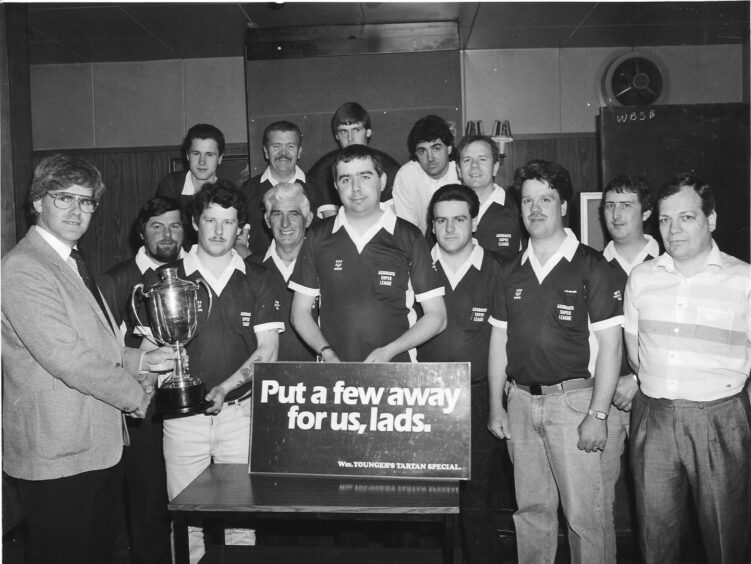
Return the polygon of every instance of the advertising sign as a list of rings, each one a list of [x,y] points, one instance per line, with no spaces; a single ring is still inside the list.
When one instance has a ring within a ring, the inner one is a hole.
[[[276,362],[255,364],[253,389],[253,410],[250,440],[250,473],[267,473],[352,476],[470,479],[470,363],[385,363],[381,364]]]

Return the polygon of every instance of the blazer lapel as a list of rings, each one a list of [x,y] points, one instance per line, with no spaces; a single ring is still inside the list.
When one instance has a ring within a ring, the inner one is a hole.
[[[60,275],[68,281],[72,288],[75,288],[94,311],[97,316],[108,332],[113,335],[113,329],[116,333],[114,335],[120,341],[119,329],[115,329],[116,325],[106,302],[102,295],[102,300],[112,321],[110,323],[94,297],[81,278],[67,262],[37,233],[35,229],[30,229],[27,235],[28,240],[34,247],[41,254],[59,271]]]

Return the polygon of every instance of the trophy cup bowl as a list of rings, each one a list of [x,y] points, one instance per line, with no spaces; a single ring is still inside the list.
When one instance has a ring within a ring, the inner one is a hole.
[[[196,282],[180,279],[177,274],[177,267],[166,267],[156,270],[160,280],[145,291],[142,282],[134,286],[131,296],[131,308],[139,326],[151,328],[151,337],[145,336],[158,345],[168,345],[173,348],[175,355],[175,370],[158,387],[156,393],[156,408],[158,412],[167,415],[183,415],[202,412],[212,403],[205,400],[205,386],[199,378],[190,375],[182,360],[182,348],[199,332],[198,315],[199,310],[198,289],[203,284],[209,296],[208,318],[213,304],[212,293],[206,282],[199,278]],[[149,324],[144,324],[140,319],[136,305],[137,294],[144,300],[147,308]]]

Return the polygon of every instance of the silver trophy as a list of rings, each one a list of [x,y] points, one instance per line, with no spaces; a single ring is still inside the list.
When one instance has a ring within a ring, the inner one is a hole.
[[[198,293],[199,286],[204,285],[209,297],[208,316],[211,312],[213,298],[208,284],[200,277],[196,282],[180,279],[177,274],[177,266],[157,269],[160,280],[145,291],[142,282],[134,286],[131,296],[131,308],[140,327],[147,327],[140,319],[136,305],[136,296],[140,295],[146,304],[152,333],[150,340],[156,344],[172,346],[175,353],[175,370],[158,387],[156,393],[156,410],[166,415],[190,414],[203,411],[212,403],[205,400],[205,386],[199,378],[191,376],[182,361],[182,348],[199,332],[198,321],[199,304]]]

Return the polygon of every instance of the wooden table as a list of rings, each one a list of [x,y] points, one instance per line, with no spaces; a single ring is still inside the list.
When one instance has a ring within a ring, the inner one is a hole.
[[[347,519],[438,521],[444,523],[443,564],[462,562],[455,543],[459,510],[459,481],[447,480],[384,479],[264,475],[250,475],[245,464],[212,464],[169,504],[169,509],[173,512],[176,564],[189,563],[187,523],[224,516],[247,517],[251,524],[267,518],[284,518],[284,514],[312,518],[337,515]]]

